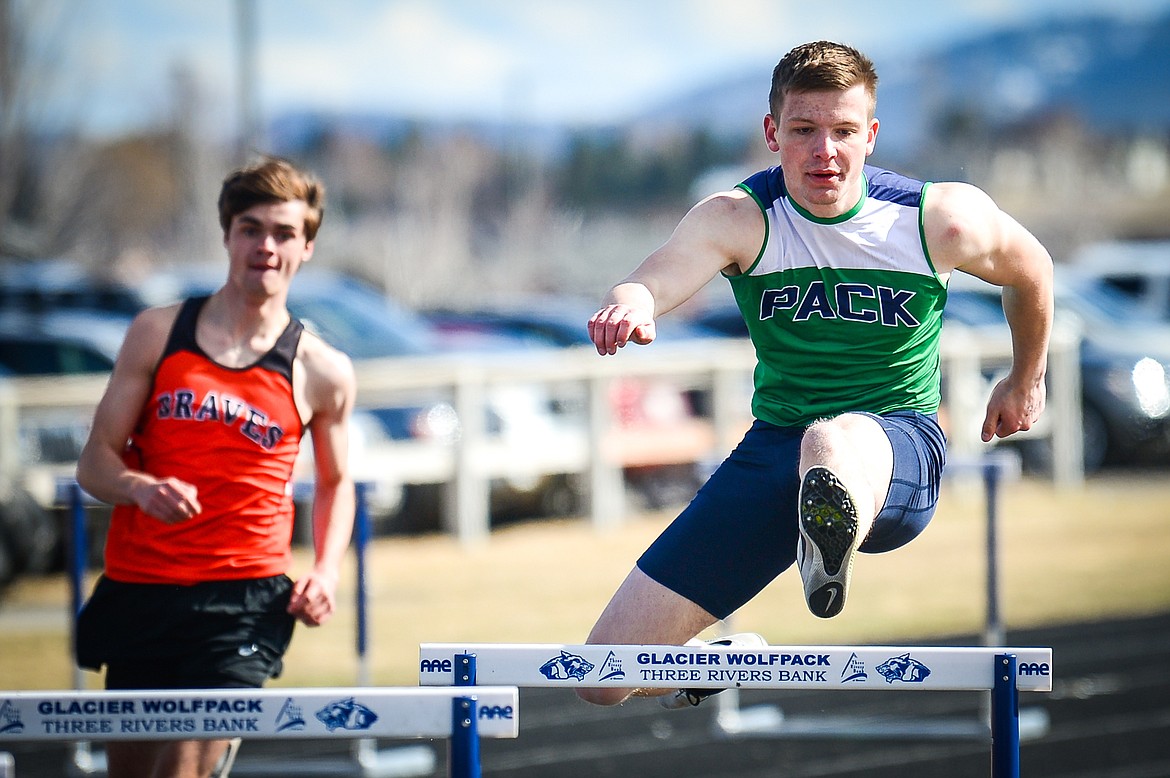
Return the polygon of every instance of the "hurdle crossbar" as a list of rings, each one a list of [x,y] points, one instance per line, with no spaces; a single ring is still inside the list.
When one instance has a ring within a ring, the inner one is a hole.
[[[994,657],[1007,653],[1017,656],[1016,688],[1028,691],[1051,691],[1052,650],[1048,648],[846,646],[767,646],[745,649],[721,646],[603,645],[425,643],[420,645],[420,686],[456,686],[456,659],[460,654],[476,656],[477,683],[514,685],[520,687],[568,687],[709,688],[813,689],[841,688],[888,689],[893,687],[929,690],[987,690],[995,687]]]
[[[1052,649],[1035,647],[775,646],[744,648],[725,646],[603,645],[426,643],[420,645],[420,686],[461,686],[504,683],[521,687],[808,689],[822,690],[887,689],[953,691],[986,690],[991,692],[992,777],[999,778],[1019,777],[1019,691],[1048,692],[1052,687]]]
[[[479,777],[479,738],[515,738],[518,734],[518,688],[481,685],[473,690],[456,688],[295,688],[129,691],[0,691],[0,748],[7,741],[27,741],[225,739],[235,738],[274,739],[442,738],[450,740],[450,775],[462,778]]]

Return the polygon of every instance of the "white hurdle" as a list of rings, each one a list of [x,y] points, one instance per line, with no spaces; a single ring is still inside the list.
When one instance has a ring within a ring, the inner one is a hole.
[[[421,643],[419,685],[454,687],[504,684],[526,687],[708,688],[719,689],[814,689],[823,691],[853,689],[899,689],[921,691],[990,690],[992,698],[990,730],[993,778],[1019,778],[1019,691],[1049,692],[1052,687],[1052,649],[1035,647],[773,646],[744,649],[724,646],[604,645]]]
[[[7,741],[29,741],[221,739],[347,739],[368,738],[415,739],[449,739],[449,773],[452,778],[480,778],[479,738],[514,738],[518,736],[519,697],[517,687],[482,686],[475,689],[371,688],[301,688],[122,691],[0,691],[0,748]]]

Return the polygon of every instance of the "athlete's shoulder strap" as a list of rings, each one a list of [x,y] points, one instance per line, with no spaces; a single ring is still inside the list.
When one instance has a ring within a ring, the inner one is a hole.
[[[163,354],[164,358],[172,354],[182,351],[187,351],[201,355],[206,356],[196,342],[196,326],[199,313],[209,298],[207,295],[184,300],[173,324]]]
[[[278,338],[272,349],[265,353],[255,365],[283,376],[292,385],[292,368],[296,355],[299,343],[304,327],[301,321],[292,317],[284,330]]]

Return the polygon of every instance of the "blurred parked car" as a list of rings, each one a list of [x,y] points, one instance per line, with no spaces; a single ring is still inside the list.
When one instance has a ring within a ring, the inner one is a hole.
[[[37,408],[21,415],[15,450],[20,467],[9,469],[13,482],[8,489],[12,494],[0,511],[0,546],[5,546],[14,572],[41,573],[61,566],[68,510],[57,501],[59,484],[72,479],[75,464],[88,433],[92,412],[90,408]],[[109,373],[130,318],[125,315],[89,311],[30,312],[26,310],[6,310],[0,314],[0,379]],[[87,509],[95,522],[100,524],[104,518],[102,509]],[[92,549],[91,560],[100,559],[100,545]]]
[[[17,435],[16,447],[9,447],[0,456],[0,461],[5,467],[0,469],[0,592],[20,575],[46,573],[60,561],[63,535],[59,521],[28,492],[21,469],[8,468],[4,459],[13,448],[19,453],[26,438],[34,437],[22,429]],[[12,377],[12,373],[0,364],[0,383]]]
[[[35,261],[19,261],[11,260],[0,262],[0,311],[34,313],[58,313],[69,310],[88,311],[103,311],[129,317],[142,308],[142,298],[136,289],[124,283],[96,277],[77,264],[64,259],[48,259]]]
[[[1098,280],[1087,278],[1058,267],[1056,282],[1057,313],[1078,325],[1082,336],[1080,355],[1084,465],[1087,474],[1105,465],[1164,459],[1170,455],[1170,326],[1138,311],[1121,295]],[[952,283],[944,315],[949,319],[977,327],[993,323],[1006,327],[998,288],[980,283]],[[1026,464],[1041,470],[1051,466],[1051,452],[1047,441],[1028,441],[1022,448]]]
[[[705,394],[679,385],[669,379],[621,378],[613,381],[609,395],[613,417],[623,432],[642,441],[647,450],[647,463],[629,463],[624,469],[625,478],[645,507],[658,508],[690,501],[699,485],[710,455],[708,442],[695,439],[693,457],[686,454],[686,445],[679,447],[679,434],[693,424],[708,404]],[[587,322],[596,308],[582,301],[557,297],[524,297],[501,304],[486,305],[471,309],[436,309],[422,312],[447,349],[484,352],[533,351],[564,348],[594,349],[588,335]],[[680,342],[686,339],[712,337],[709,333],[676,317],[659,323],[657,342]],[[583,415],[585,400],[583,391],[575,397],[562,397],[560,402],[578,405]],[[656,439],[671,453],[652,451]]]
[[[68,375],[110,372],[131,317],[97,310],[66,310],[34,313],[16,310],[0,311],[0,362],[15,375]]]
[[[53,376],[108,373],[112,368],[130,317],[93,311],[69,311],[38,313],[6,311],[0,314],[0,365],[9,376]],[[71,469],[88,434],[91,410],[53,409],[38,409],[22,417],[20,436],[21,461],[29,464],[66,466]]]
[[[1136,309],[1165,322],[1170,322],[1170,241],[1093,243],[1091,244],[1074,253],[1070,260],[1068,271],[1099,280],[1130,298]]]
[[[58,525],[44,508],[38,504],[28,492],[11,484],[0,488],[0,591],[22,574],[40,574],[51,571],[60,559],[61,532]]]

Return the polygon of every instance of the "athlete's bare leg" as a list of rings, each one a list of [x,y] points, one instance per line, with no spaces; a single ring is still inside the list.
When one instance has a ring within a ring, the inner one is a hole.
[[[106,747],[109,778],[208,778],[229,746],[229,740],[186,740],[182,741],[117,741],[108,743]]]
[[[682,645],[719,620],[699,606],[658,583],[635,567],[620,586],[599,618],[587,640],[588,644],[619,644]],[[635,693],[641,696],[653,696],[675,692],[671,689],[580,688],[577,693],[583,700],[600,705],[614,705],[622,702]]]
[[[819,421],[809,426],[802,440],[799,473],[802,479],[810,468],[816,466],[826,467],[836,475],[848,491],[857,509],[860,535],[864,538],[885,502],[893,471],[893,452],[885,431],[878,422],[869,416],[851,413]]]
[[[801,439],[799,524],[800,540],[797,558],[809,611],[821,618],[831,618],[839,614],[846,604],[855,556],[872,527],[885,502],[893,470],[893,449],[881,424],[871,416],[851,413],[811,424]]]

